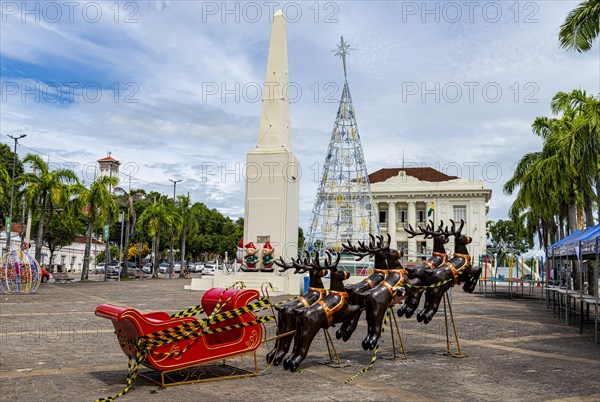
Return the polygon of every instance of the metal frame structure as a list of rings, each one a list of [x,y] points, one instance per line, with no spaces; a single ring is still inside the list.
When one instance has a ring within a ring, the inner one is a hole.
[[[379,229],[374,211],[369,179],[348,82],[346,78],[346,56],[351,47],[342,38],[336,54],[342,58],[345,78],[344,85],[324,165],[323,172],[312,213],[312,217],[305,247],[310,252],[329,249],[340,251],[342,242],[368,241],[370,233],[379,234]]]

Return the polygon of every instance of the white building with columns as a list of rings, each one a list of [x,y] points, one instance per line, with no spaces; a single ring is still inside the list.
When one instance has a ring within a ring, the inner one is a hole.
[[[391,168],[381,169],[369,175],[371,190],[381,234],[385,235],[389,233],[391,238],[391,247],[404,251],[406,261],[415,261],[431,255],[433,240],[428,240],[421,236],[410,238],[404,229],[410,224],[413,228],[426,225],[430,218],[438,225],[441,219],[450,229],[451,219],[458,223],[462,219],[466,222],[462,232],[474,239],[468,247],[470,255],[476,258],[486,252],[486,224],[492,190],[485,187],[484,180],[467,180],[454,176],[449,176],[430,167],[418,167],[416,168]],[[449,254],[453,252],[453,237],[445,247]]]

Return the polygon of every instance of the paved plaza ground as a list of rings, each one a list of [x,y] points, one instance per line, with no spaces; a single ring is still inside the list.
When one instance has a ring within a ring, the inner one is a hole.
[[[531,298],[512,299],[503,295],[483,297],[478,294],[465,294],[460,287],[451,291],[452,305],[460,334],[461,346],[468,357],[460,359],[445,356],[444,314],[441,310],[427,326],[414,320],[399,319],[408,355],[408,360],[391,360],[391,338],[384,334],[379,358],[373,369],[346,386],[343,381],[370,363],[373,354],[362,350],[360,344],[366,332],[364,319],[349,343],[335,342],[344,367],[338,368],[320,364],[327,354],[322,335],[318,335],[299,373],[291,373],[274,366],[258,377],[184,385],[162,389],[148,380],[140,378],[133,389],[119,400],[127,401],[262,400],[320,401],[325,400],[458,400],[465,401],[493,400],[530,401],[547,400],[600,401],[600,345],[595,343],[591,325],[580,335],[578,325],[568,325],[558,319],[542,300]],[[171,313],[199,303],[202,293],[183,290],[189,279],[59,284],[44,284],[32,295],[3,295],[0,304],[0,401],[90,401],[100,397],[114,395],[122,390],[128,362],[118,345],[110,321],[94,316],[97,304],[108,303],[134,307],[146,311],[162,310]],[[260,349],[260,364],[264,367],[264,349]]]

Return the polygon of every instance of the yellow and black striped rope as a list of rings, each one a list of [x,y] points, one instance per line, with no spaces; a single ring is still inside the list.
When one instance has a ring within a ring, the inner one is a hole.
[[[171,355],[177,356],[181,355],[191,348],[201,336],[203,336],[235,329],[246,327],[267,322],[272,321],[276,318],[272,316],[263,316],[251,322],[242,323],[215,329],[211,330],[207,330],[201,333],[197,334],[197,337],[183,349],[170,352],[155,352],[151,350],[149,351],[154,355],[163,357]]]
[[[253,321],[235,324],[218,328],[211,329],[205,328],[204,330],[196,331],[181,331],[174,334],[170,334],[163,337],[159,337],[151,339],[145,339],[145,337],[140,337],[142,347],[148,348],[152,348],[156,347],[179,340],[190,339],[212,334],[228,331],[233,329],[242,328],[261,323],[269,322],[274,320],[275,316],[263,316]]]
[[[203,332],[202,335],[208,335],[227,331],[246,327],[262,323],[270,322],[275,320],[275,316],[262,316],[253,321],[236,324],[213,329],[208,329]]]
[[[194,306],[171,315],[170,317],[172,318],[176,318],[189,317],[197,315],[204,313],[204,310],[201,304],[200,305]]]
[[[171,315],[170,318],[178,318],[195,316],[204,313],[204,309],[202,305],[194,306]],[[288,303],[294,300],[296,300],[301,296],[296,296],[289,299],[273,305],[273,307]],[[240,283],[245,286],[243,282]]]
[[[198,315],[204,313],[204,309],[201,304],[200,305],[194,306],[171,315],[170,318],[175,318],[188,317]],[[229,287],[225,289],[228,290],[239,286],[239,289],[244,289],[246,286],[244,282],[240,281],[234,283]],[[221,298],[224,293],[224,291],[221,295]]]
[[[198,320],[194,322],[180,324],[178,326],[155,332],[141,337],[143,341],[148,343],[155,347],[167,343],[186,338],[190,334],[196,332],[203,332],[208,325],[212,325],[244,314],[248,312],[257,312],[266,309],[270,304],[270,299],[260,299],[244,307],[226,311],[220,314],[212,315],[205,320]]]
[[[348,384],[359,376],[365,373],[371,369],[374,365],[377,359],[379,349],[380,341],[387,326],[387,323],[390,317],[391,311],[392,311],[391,307],[388,307],[379,338],[376,346],[374,350],[374,354],[369,365],[361,370],[357,373],[345,381],[344,384]]]
[[[138,346],[136,356],[134,360],[131,356],[128,360],[128,374],[126,378],[126,385],[124,389],[116,395],[97,399],[96,402],[111,402],[129,392],[134,383],[137,378],[138,370],[145,358],[145,353],[142,352],[143,349],[140,347],[140,343],[135,339],[131,341]]]

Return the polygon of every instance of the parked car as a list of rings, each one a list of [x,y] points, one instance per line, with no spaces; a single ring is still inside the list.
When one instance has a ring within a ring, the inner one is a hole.
[[[119,276],[120,270],[118,263],[115,265],[111,263],[108,267],[106,273],[106,277],[109,278],[113,278]]]
[[[215,262],[208,262],[204,264],[203,272],[202,270],[203,275],[214,275],[214,274],[217,269],[217,263]]]
[[[174,263],[174,272],[179,273],[181,272],[181,264],[179,263]]]
[[[103,263],[95,265],[94,274],[103,274],[105,269],[105,264]]]
[[[204,265],[204,263],[198,262],[193,264],[193,271],[191,272],[199,273],[203,273]]]
[[[52,277],[49,272],[45,269],[42,269],[41,272],[41,282],[43,283],[47,283]]]
[[[164,274],[168,273],[169,265],[169,263],[164,262],[159,265],[159,273]]]
[[[145,265],[144,266],[143,265],[141,269],[144,273],[148,274],[151,274],[152,272],[152,266],[150,265]]]

